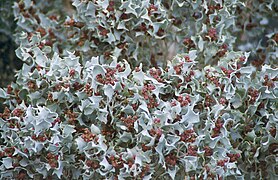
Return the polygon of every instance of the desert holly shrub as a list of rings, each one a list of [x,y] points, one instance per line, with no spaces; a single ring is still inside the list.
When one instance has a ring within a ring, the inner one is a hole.
[[[38,33],[42,36],[41,48],[46,47],[52,47],[51,53],[58,52],[65,55],[67,50],[75,51],[75,54],[81,57],[81,61],[86,61],[93,56],[100,56],[103,61],[111,61],[111,55],[117,58],[126,59],[134,67],[138,65],[141,61],[144,67],[162,65],[166,66],[166,62],[170,59],[178,52],[187,52],[191,49],[196,49],[199,57],[199,65],[216,63],[220,57],[224,55],[227,49],[233,49],[233,44],[236,38],[231,35],[236,28],[235,24],[236,16],[236,7],[241,5],[242,3],[235,1],[228,1],[220,4],[213,1],[209,4],[205,1],[189,1],[185,2],[173,1],[139,1],[135,0],[121,1],[86,1],[74,0],[73,5],[76,10],[76,14],[66,17],[62,17],[63,13],[54,11],[53,7],[60,5],[55,1],[44,3],[33,1],[21,2],[15,5],[15,15],[18,20],[19,29],[27,32],[30,39],[34,33]],[[46,11],[47,7],[52,10]]]
[[[16,81],[5,88],[0,89],[0,96],[6,107],[0,117],[0,159],[1,179],[158,179],[250,179],[263,178],[276,179],[278,175],[277,153],[278,89],[278,70],[275,64],[276,40],[269,36],[270,45],[261,49],[265,55],[265,63],[251,63],[247,60],[254,52],[235,51],[235,44],[244,46],[244,42],[231,35],[245,33],[244,29],[237,29],[241,20],[236,13],[248,5],[239,1],[227,1],[220,3],[213,1],[118,1],[98,0],[94,1],[80,0],[73,1],[73,7],[67,6],[63,10],[61,1],[38,1],[24,0],[13,5],[18,27],[16,37],[19,47],[16,51],[17,56],[25,63],[16,75]],[[275,3],[264,3],[270,7],[274,8]],[[258,42],[251,42],[253,46]]]

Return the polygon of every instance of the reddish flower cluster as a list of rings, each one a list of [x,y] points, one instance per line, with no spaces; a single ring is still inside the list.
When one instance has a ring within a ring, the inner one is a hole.
[[[206,146],[204,147],[205,153],[204,152],[205,156],[211,156],[213,154],[213,150],[208,146]]]
[[[47,100],[51,102],[54,102],[53,97],[53,95],[50,91],[47,96]]]
[[[132,166],[133,166],[135,158],[137,157],[135,156],[132,157],[134,158],[130,158],[127,160],[127,164],[130,169]]]
[[[7,92],[8,94],[12,94],[13,89],[11,85],[8,85],[7,88]]]
[[[119,72],[123,72],[125,70],[125,66],[123,65],[117,64],[116,66],[116,70]]]
[[[81,137],[82,137],[85,142],[89,142],[95,140],[97,141],[96,135],[91,132],[90,131],[87,127],[86,129],[85,127],[84,132]]]
[[[32,91],[35,91],[37,89],[37,85],[34,83],[36,82],[30,81],[27,83],[28,88]]]
[[[207,73],[209,72],[206,72],[205,77],[209,80],[215,84],[215,86],[219,87],[220,85],[219,81],[218,81],[217,77],[213,76],[211,76]]]
[[[217,38],[217,32],[215,28],[212,28],[208,30],[208,32],[207,36],[209,36],[211,40],[211,41],[215,41]]]
[[[64,25],[69,26],[80,28],[84,27],[86,25],[82,22],[75,22],[74,19],[71,18],[70,20],[65,22]]]
[[[182,107],[187,106],[190,102],[191,104],[191,100],[189,95],[187,95],[184,97],[180,95],[179,97],[178,95],[177,101],[180,102],[181,106]]]
[[[20,123],[17,121],[13,119],[12,120],[8,120],[8,124],[7,124],[9,128],[16,128],[20,129]]]
[[[161,121],[159,118],[155,118],[153,121],[155,124],[159,124]]]
[[[129,15],[125,13],[122,13],[120,17],[121,20],[125,20],[129,18]]]
[[[100,166],[100,165],[98,161],[88,160],[87,159],[86,164],[87,166],[94,169],[98,169]]]
[[[230,76],[233,71],[234,70],[229,70],[231,69],[227,70],[225,67],[221,67],[221,69],[228,78],[230,78]]]
[[[216,54],[216,56],[221,57],[222,57],[226,54],[228,46],[225,44],[223,44],[220,48],[220,49]]]
[[[4,111],[3,113],[0,113],[0,118],[4,118],[2,119],[6,120],[10,117],[11,113],[10,115],[10,110],[6,107],[5,106]]]
[[[33,140],[41,142],[45,142],[48,138],[46,134],[42,134],[37,136],[35,135],[33,135],[31,136]]]
[[[88,96],[92,96],[93,90],[91,87],[91,86],[88,82],[85,86],[84,90]]]
[[[214,10],[219,10],[223,8],[223,7],[220,6],[220,4],[215,4],[217,5],[209,5],[208,8],[209,9],[207,13],[207,16],[209,16],[209,15],[214,13],[216,11]]]
[[[149,150],[152,149],[150,146],[146,146],[146,144],[142,144],[142,151],[144,151],[144,152]]]
[[[78,82],[74,82],[72,86],[75,91],[76,89],[76,91],[81,89],[83,86],[83,85]]]
[[[191,41],[191,38],[186,38],[183,40],[183,44],[186,46],[187,46],[188,49],[195,48],[195,44],[192,39]]]
[[[237,161],[238,158],[240,158],[240,154],[238,153],[234,154],[230,153],[227,153],[227,155],[229,158],[229,162],[233,162]]]
[[[174,99],[171,103],[172,108],[173,107],[177,105],[177,103]]]
[[[192,129],[188,129],[190,130],[186,130],[179,136],[181,137],[181,141],[182,141],[186,142],[191,143],[195,142],[197,136],[194,130]]]
[[[69,74],[72,78],[75,74],[75,70],[74,69],[71,69],[69,70]]]
[[[261,67],[265,62],[265,58],[260,58],[262,59],[257,59],[252,61],[251,64],[257,68],[261,68]]]
[[[213,132],[212,136],[213,138],[219,136],[221,128],[223,127],[223,124],[221,120],[220,119],[216,119],[218,120],[215,122],[215,127],[213,128]]]
[[[57,123],[60,123],[61,121],[61,119],[59,117],[57,118],[52,122],[52,126],[53,126]]]
[[[151,93],[151,91],[155,90],[155,86],[151,84],[145,84],[142,90],[142,94],[145,100],[148,100],[147,104],[148,108],[154,108],[158,106],[159,105],[156,100],[156,99]]]
[[[226,105],[227,102],[226,98],[222,97],[219,99],[219,103],[222,105]]]
[[[174,69],[177,75],[180,75],[182,71],[182,68],[184,64],[184,62],[181,62],[181,63],[175,66],[174,65]]]
[[[112,0],[110,0],[109,3],[108,8],[107,6],[107,11],[112,12],[114,11],[114,6],[115,2]]]
[[[127,127],[129,131],[133,130],[134,126],[134,122],[139,118],[136,116],[129,116],[131,115],[127,116],[126,118],[122,117],[119,119],[123,122],[124,122]]]
[[[156,34],[159,36],[163,36],[165,32],[164,29],[160,28],[159,29]]]
[[[246,58],[245,56],[241,56],[239,59],[240,62],[245,62]]]
[[[109,84],[114,85],[116,81],[115,77],[114,76],[116,72],[116,69],[108,68],[106,68],[107,73],[106,71],[105,76],[104,78],[101,74],[98,74],[96,77],[96,79],[97,81],[102,84]]]
[[[19,117],[23,117],[22,116],[24,113],[25,112],[21,109],[17,108],[12,111],[13,116]]]
[[[271,79],[267,76],[269,75],[265,75],[263,85],[268,87],[269,88],[274,88],[274,81],[277,79]]]
[[[188,62],[192,62],[192,61],[189,56],[184,56],[185,61]]]
[[[8,147],[6,148],[5,148],[3,152],[0,152],[0,158],[2,157],[6,157],[4,156],[9,157],[13,157],[14,151],[15,151],[15,147]]]
[[[177,156],[173,153],[168,154],[165,158],[165,161],[167,166],[175,166],[177,162]]]
[[[224,167],[225,165],[228,161],[228,159],[223,159],[225,160],[218,160],[217,162],[217,166],[219,166]]]
[[[193,145],[195,146],[191,145],[189,147],[188,145],[187,154],[187,155],[192,156],[197,156],[197,146]]]
[[[62,83],[58,83],[60,84],[56,84],[53,88],[54,91],[60,91],[62,88]]]
[[[163,82],[163,79],[161,77],[162,72],[161,71],[159,68],[152,68],[152,70],[151,68],[149,72],[151,76],[155,78],[158,82]]]
[[[249,88],[248,90],[248,94],[250,97],[249,102],[252,104],[254,104],[257,99],[259,95],[259,91],[253,88]]]
[[[98,30],[100,31],[100,35],[104,36],[108,36],[106,35],[110,32],[109,31],[101,26],[98,26]]]
[[[40,33],[41,37],[43,37],[47,34],[45,29],[41,27],[38,27],[36,31]]]
[[[75,124],[76,123],[76,119],[78,115],[74,112],[70,111],[72,110],[67,110],[65,113],[65,114],[68,118],[68,122],[71,124]]]
[[[215,101],[212,96],[211,96],[207,94],[206,93],[205,101],[205,105],[204,103],[205,107],[211,107],[215,102]]]
[[[113,127],[113,126],[105,124],[102,126],[101,134],[105,136],[106,136],[107,139],[111,140],[111,139],[114,135],[116,131]]]
[[[156,136],[156,140],[159,140],[163,132],[162,133],[162,129],[158,128],[159,129],[153,129],[149,130],[149,134],[152,136]]]
[[[121,156],[120,157],[116,157],[112,155],[112,156],[109,157],[108,160],[111,165],[116,169],[122,169],[120,168],[124,167],[124,162]]]
[[[52,167],[53,169],[58,167],[58,157],[60,156],[56,155],[55,155],[49,152],[46,157],[49,165],[50,165],[51,169]]]
[[[154,5],[152,3],[148,8],[148,15],[150,16],[159,9]]]
[[[275,137],[276,135],[276,127],[271,127],[269,131],[272,136]]]
[[[137,29],[140,31],[147,32],[148,28],[145,23],[141,23],[140,27]]]

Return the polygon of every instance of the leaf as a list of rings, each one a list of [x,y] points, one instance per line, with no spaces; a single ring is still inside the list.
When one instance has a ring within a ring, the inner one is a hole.
[[[184,115],[182,117],[181,123],[187,122],[188,124],[192,124],[200,122],[199,113],[195,113],[193,110],[194,107],[193,106],[189,106],[188,109],[187,113]]]
[[[63,137],[64,135],[65,137],[71,135],[73,135],[71,134],[77,131],[75,130],[73,125],[63,124],[62,123],[61,128],[63,133]]]
[[[0,90],[0,98],[7,98],[7,94],[1,87]]]
[[[133,71],[133,77],[134,81],[139,83],[139,85],[143,85],[144,83],[144,74],[142,70],[142,64],[140,64],[139,69],[141,69],[137,72],[138,71]]]
[[[56,174],[58,176],[59,180],[63,174],[64,164],[64,162],[59,160],[58,163],[58,167],[54,169],[53,174]]]
[[[5,157],[7,158],[2,158],[2,162],[5,168],[8,169],[13,168],[13,159],[9,157]]]
[[[122,72],[120,72],[116,75],[121,79],[126,78],[130,75],[131,71],[131,69],[129,64],[125,59],[124,62],[125,70]]]
[[[23,100],[26,100],[28,95],[28,90],[26,89],[21,89],[19,93],[19,97]]]
[[[109,171],[112,167],[107,160],[105,156],[102,161],[100,163],[101,167],[102,165],[101,170],[104,171]]]
[[[47,64],[48,59],[45,55],[39,54],[41,55],[37,55],[35,61],[40,67],[46,67],[46,62]]]
[[[93,124],[92,124],[90,128],[92,133],[96,134],[100,134],[101,132],[99,128]]]
[[[112,85],[108,84],[109,85],[104,85],[103,90],[104,88],[104,93],[108,98],[109,103],[111,101],[114,94],[114,89]]]
[[[82,139],[84,138],[79,137],[74,141],[76,141],[78,149],[80,152],[83,152],[85,147],[86,147],[87,143]]]
[[[178,168],[177,166],[174,166],[174,168],[168,168],[168,173],[173,180],[175,179]]]

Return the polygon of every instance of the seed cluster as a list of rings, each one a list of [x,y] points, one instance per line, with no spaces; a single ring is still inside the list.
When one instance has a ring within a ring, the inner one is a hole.
[[[176,165],[178,159],[177,158],[175,154],[173,153],[169,153],[171,154],[168,154],[165,158],[166,165],[172,167]]]
[[[177,97],[177,101],[180,103],[181,107],[187,106],[187,105],[191,103],[191,100],[189,95],[187,95],[184,97],[180,95],[180,96]]]
[[[84,132],[81,136],[85,142],[89,142],[94,140],[97,141],[97,139],[96,135],[91,132],[90,131],[87,127],[86,129],[85,127]]]
[[[228,78],[230,78],[231,74],[232,72],[233,74],[233,70],[229,69],[224,68],[226,67],[221,67],[221,69]]]
[[[108,160],[111,165],[116,169],[121,169],[124,165],[124,160],[123,160],[121,155],[119,156],[110,155],[112,156],[108,157]]]
[[[180,135],[181,139],[181,141],[188,142],[186,143],[191,143],[195,142],[197,136],[194,130],[193,129],[190,129],[186,130]]]
[[[120,120],[125,124],[129,131],[132,131],[134,128],[134,123],[137,121],[138,117],[136,116],[132,116],[128,115],[127,117],[121,117]]]
[[[221,132],[220,131],[222,127],[223,129],[223,121],[222,123],[221,119],[217,119],[215,123],[215,127],[211,130],[213,130],[212,136],[213,138],[219,136],[219,135]]]
[[[91,168],[96,169],[98,169],[100,166],[99,162],[94,160],[86,160],[86,165]]]
[[[51,153],[49,152],[46,157],[49,165],[50,165],[51,169],[52,167],[53,169],[58,167],[58,157],[60,156]]]
[[[149,72],[151,76],[155,78],[158,82],[163,82],[163,80],[161,76],[162,73],[160,69],[156,68],[152,68],[152,70],[151,68]]]
[[[187,151],[187,155],[192,156],[197,156],[197,149],[198,149],[196,145],[189,145]]]
[[[248,95],[250,96],[249,100],[250,104],[254,104],[256,101],[259,95],[259,91],[258,90],[253,88],[249,88],[248,91]]]
[[[98,74],[96,77],[96,79],[99,83],[104,84],[109,84],[114,85],[116,81],[115,77],[114,76],[117,71],[116,69],[108,68],[106,68],[106,72],[104,77],[102,74]]]
[[[75,119],[79,116],[78,115],[77,113],[73,112],[70,110],[66,110],[65,112],[65,116],[68,118],[68,122],[71,124],[76,124],[77,123],[77,119]]]
[[[184,62],[183,62],[179,63],[179,64],[174,66],[174,69],[177,75],[180,75],[182,71],[182,68],[184,64]]]
[[[158,106],[159,104],[157,102],[156,97],[151,93],[154,89],[155,91],[155,86],[151,84],[145,84],[142,90],[142,94],[144,98],[147,102],[147,107],[150,108],[154,108]]]
[[[237,161],[238,158],[240,158],[240,154],[238,153],[234,154],[230,153],[227,153],[227,155],[229,158],[229,162],[233,162]]]

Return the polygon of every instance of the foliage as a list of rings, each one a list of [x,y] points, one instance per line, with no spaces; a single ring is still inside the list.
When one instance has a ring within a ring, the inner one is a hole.
[[[1,179],[44,179],[48,178],[61,179],[206,179],[255,179],[260,178],[277,179],[278,173],[277,155],[278,87],[278,70],[276,66],[277,42],[275,30],[267,36],[269,44],[260,51],[265,55],[263,62],[249,62],[254,57],[254,52],[235,51],[245,47],[245,41],[236,39],[233,34],[245,34],[248,38],[254,35],[238,28],[244,21],[241,17],[249,11],[239,13],[240,8],[251,8],[250,4],[235,0],[225,1],[162,1],[143,1],[131,0],[119,1],[97,0],[76,0],[72,2],[75,9],[69,6],[65,9],[53,8],[62,6],[61,1],[39,1],[23,0],[13,6],[18,27],[16,37],[19,47],[16,51],[17,56],[25,63],[16,75],[16,81],[6,88],[0,88],[0,98],[4,100],[6,107],[0,118],[0,159]],[[277,8],[275,2],[264,2],[262,6],[272,9]],[[259,22],[261,17],[252,16]],[[258,42],[253,40],[252,49]],[[269,17],[271,12],[264,16]]]
[[[14,70],[16,69],[20,69],[22,62],[18,60],[15,54],[16,45],[15,44],[13,35],[16,24],[13,20],[14,18],[12,11],[12,6],[13,0],[5,2],[4,1],[0,1],[0,73],[1,71],[0,78],[0,87],[2,87],[6,86],[15,79],[14,76]],[[2,108],[0,104],[0,106],[0,111]]]

